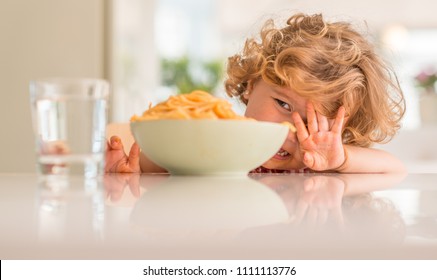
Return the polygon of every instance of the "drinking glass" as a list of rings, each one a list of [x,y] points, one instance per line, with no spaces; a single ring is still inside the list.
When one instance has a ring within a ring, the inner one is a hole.
[[[103,174],[105,161],[104,156],[106,141],[106,128],[108,117],[109,84],[105,80],[95,79],[50,78],[46,79],[30,81],[30,94],[32,118],[35,137],[35,145],[37,160],[37,169],[41,175],[81,175],[87,178],[94,178]]]

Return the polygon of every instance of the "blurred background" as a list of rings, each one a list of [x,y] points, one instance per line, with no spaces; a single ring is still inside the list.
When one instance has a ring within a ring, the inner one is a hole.
[[[84,77],[104,78],[112,83],[112,95],[110,116],[111,122],[128,122],[131,115],[142,113],[150,103],[155,104],[173,94],[188,92],[195,88],[202,88],[225,98],[222,81],[226,58],[239,51],[246,37],[255,34],[266,19],[273,17],[280,23],[294,12],[321,13],[328,19],[350,21],[376,45],[380,54],[391,63],[397,73],[407,101],[407,111],[400,134],[388,145],[378,146],[388,150],[405,160],[410,172],[437,172],[437,147],[434,143],[437,138],[437,95],[436,90],[437,72],[437,2],[433,0],[364,0],[259,0],[51,0],[28,1],[24,0],[0,0],[0,119],[2,130],[0,141],[1,152],[0,172],[12,172],[23,173],[35,171],[35,160],[28,91],[28,82],[33,79],[51,76]],[[235,103],[236,111],[244,109]]]

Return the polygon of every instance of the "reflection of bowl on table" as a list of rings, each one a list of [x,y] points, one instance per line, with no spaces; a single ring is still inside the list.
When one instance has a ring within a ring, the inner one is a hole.
[[[188,237],[196,234],[219,233],[235,233],[248,228],[284,222],[289,218],[287,211],[279,196],[273,191],[264,185],[248,177],[212,177],[172,176],[160,185],[143,194],[134,207],[131,214],[131,220],[133,224],[139,227],[146,233],[163,237],[168,236],[183,235],[177,237]]]
[[[150,120],[131,123],[131,129],[136,141],[141,148],[143,153],[153,161],[173,174],[178,175],[240,175],[245,174],[261,165],[272,157],[280,149],[286,138],[289,130],[287,126],[275,123],[243,120],[208,120]]]

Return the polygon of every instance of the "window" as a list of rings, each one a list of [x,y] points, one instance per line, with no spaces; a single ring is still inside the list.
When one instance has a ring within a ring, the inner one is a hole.
[[[421,89],[416,86],[415,77],[423,71],[437,70],[437,29],[427,28],[407,28],[400,25],[394,25],[385,29],[382,36],[382,40],[386,48],[385,50],[388,58],[391,62],[397,74],[406,98],[407,105],[407,109],[403,124],[405,129],[416,129],[421,127],[424,123],[421,117],[421,112],[420,99],[424,97],[421,94]],[[437,107],[433,110],[437,113]]]
[[[201,81],[209,77],[201,77],[205,73],[201,67],[208,63],[221,61],[221,41],[219,37],[219,28],[217,20],[217,0],[186,0],[182,1],[174,0],[145,1],[139,0],[114,0],[113,5],[113,75],[114,107],[112,122],[126,122],[134,113],[141,114],[150,103],[154,104],[165,99],[170,95],[176,93],[178,89],[170,85],[166,85],[161,76],[163,65],[168,68],[174,66],[181,68],[185,67],[182,63],[189,62],[188,69],[182,69]],[[211,83],[208,79],[204,84]]]

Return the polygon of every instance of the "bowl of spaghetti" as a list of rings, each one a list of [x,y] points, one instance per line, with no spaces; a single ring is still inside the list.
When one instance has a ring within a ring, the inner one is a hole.
[[[140,116],[134,115],[131,119],[131,132],[142,151],[148,158],[174,175],[245,175],[271,158],[280,149],[288,134],[290,128],[286,125],[269,122],[263,122],[237,115],[232,109],[232,105],[224,99],[217,98],[203,91],[195,91],[191,93],[172,96],[166,101],[149,108]]]

